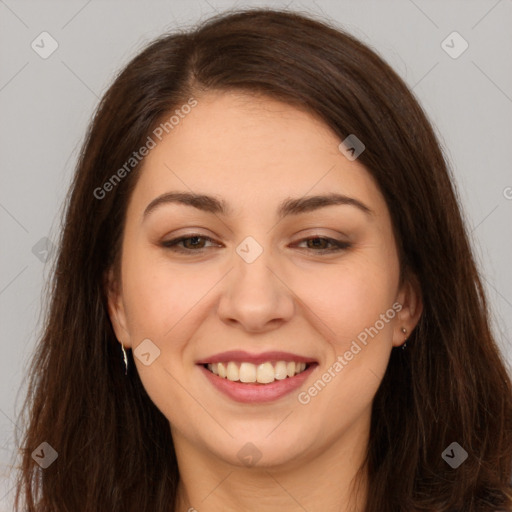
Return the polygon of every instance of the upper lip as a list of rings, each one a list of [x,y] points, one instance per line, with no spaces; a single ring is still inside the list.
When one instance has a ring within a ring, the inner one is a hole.
[[[249,362],[253,364],[259,364],[270,361],[291,361],[309,363],[313,363],[317,361],[312,358],[302,356],[288,352],[278,351],[271,351],[258,354],[252,354],[245,351],[233,350],[212,355],[197,361],[196,364],[203,364],[234,361],[235,362]]]

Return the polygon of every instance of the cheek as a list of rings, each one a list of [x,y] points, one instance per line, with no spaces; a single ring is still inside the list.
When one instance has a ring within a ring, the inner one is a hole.
[[[204,299],[221,276],[218,270],[209,272],[203,269],[200,273],[194,265],[172,264],[158,251],[138,250],[131,253],[130,257],[125,260],[123,280],[123,292],[126,302],[127,318],[131,333],[149,337],[153,336],[157,339],[163,339],[180,320],[186,318],[195,307],[200,308]]]
[[[355,265],[336,271],[332,269],[323,277],[319,274],[313,285],[308,286],[310,300],[305,303],[316,315],[315,325],[330,345],[327,356],[316,378],[300,397],[300,403],[310,403],[319,410],[343,410],[348,417],[355,417],[369,407],[385,373],[392,347],[393,327],[397,312],[392,308],[396,295],[396,276],[394,271],[382,272],[378,265],[372,266],[367,263],[360,265]],[[340,424],[333,424],[331,428],[332,432],[338,432]]]
[[[316,272],[314,279],[308,278],[296,283],[297,294],[305,304],[318,318],[317,323],[321,320],[326,337],[333,343],[339,345],[337,351],[341,350],[367,328],[372,326],[391,308],[396,296],[396,289],[398,276],[395,268],[390,264],[385,271],[380,265],[361,260],[356,263],[352,263],[345,265],[329,266]],[[384,328],[379,321],[378,328],[387,334],[391,332],[390,325],[386,321]]]

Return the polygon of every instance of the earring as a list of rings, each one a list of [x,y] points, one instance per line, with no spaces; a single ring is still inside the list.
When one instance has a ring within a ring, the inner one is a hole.
[[[401,348],[402,348],[403,351],[406,347],[407,343],[407,337],[405,336],[404,344],[403,344]],[[401,328],[401,332],[405,335],[407,333],[407,329],[403,327]]]
[[[128,361],[126,351],[125,351],[123,343],[121,341],[121,346],[123,354],[123,358],[125,367],[125,375],[127,375],[128,367]]]

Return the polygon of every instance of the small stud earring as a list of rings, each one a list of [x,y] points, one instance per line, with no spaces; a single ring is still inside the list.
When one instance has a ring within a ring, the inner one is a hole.
[[[402,348],[403,351],[406,347],[407,343],[407,338],[405,335],[404,341],[404,343],[401,348]],[[407,329],[403,327],[402,326],[401,331],[404,335],[407,333]]]

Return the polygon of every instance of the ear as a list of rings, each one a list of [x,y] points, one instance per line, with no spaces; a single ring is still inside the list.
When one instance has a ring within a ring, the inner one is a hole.
[[[420,284],[415,275],[409,275],[404,281],[404,283],[400,289],[397,297],[397,301],[402,307],[398,313],[393,335],[393,346],[396,347],[403,345],[410,336],[420,319],[423,309],[423,304]],[[402,329],[406,330],[405,334]]]
[[[131,342],[126,320],[125,308],[122,298],[121,285],[115,277],[114,270],[110,267],[105,277],[105,288],[108,306],[108,312],[116,337],[119,342],[123,344],[125,348],[131,348]]]

